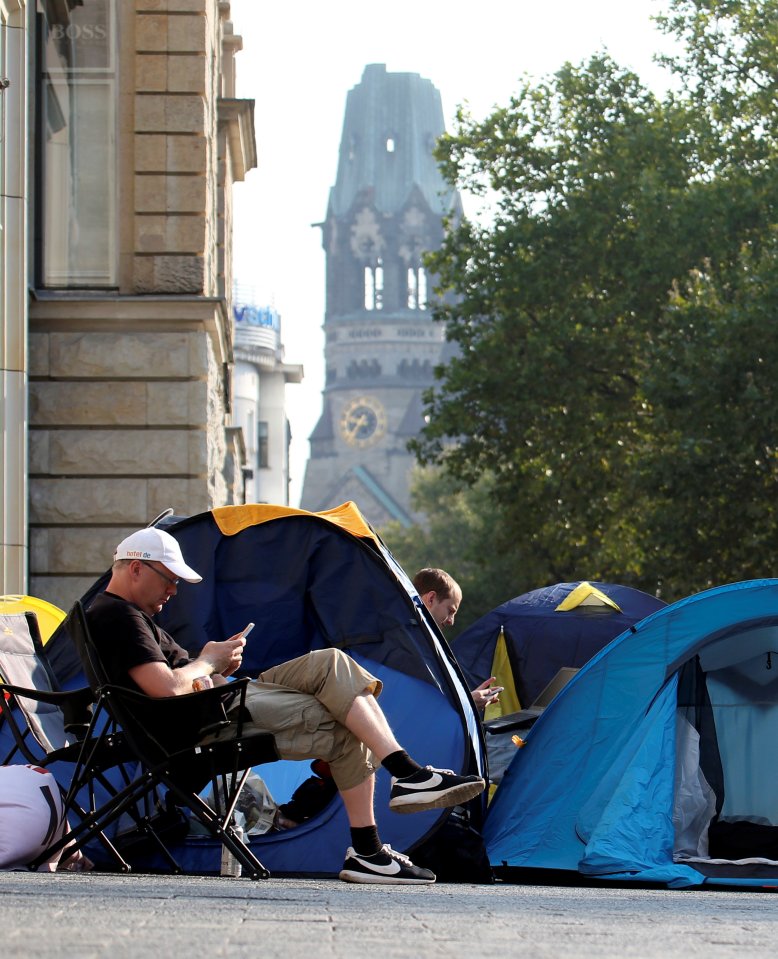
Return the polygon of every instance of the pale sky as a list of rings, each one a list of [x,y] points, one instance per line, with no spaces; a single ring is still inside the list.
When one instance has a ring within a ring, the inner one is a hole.
[[[660,91],[668,85],[664,72],[652,62],[652,54],[671,46],[649,18],[667,7],[664,0],[400,0],[380,4],[360,0],[231,0],[231,18],[244,46],[237,56],[237,96],[254,99],[258,165],[235,190],[235,274],[237,281],[254,287],[257,300],[280,311],[286,362],[304,364],[304,383],[285,388],[292,432],[290,505],[298,506],[309,448],[308,438],[320,414],[323,383],[324,254],[320,230],[311,225],[324,219],[330,187],[334,184],[346,97],[368,63],[384,63],[391,72],[415,72],[430,80],[440,91],[448,130],[458,104],[467,102],[474,117],[483,118],[493,106],[504,106],[525,73],[536,78],[553,72],[568,60],[577,63],[604,49],[619,63],[632,69],[651,87]]]

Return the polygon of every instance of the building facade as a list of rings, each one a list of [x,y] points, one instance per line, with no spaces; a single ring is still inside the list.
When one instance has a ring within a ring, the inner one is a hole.
[[[445,131],[440,95],[430,81],[411,73],[389,73],[383,64],[367,65],[360,83],[348,93],[336,182],[330,193],[326,219],[322,225],[326,264],[326,311],[324,323],[326,369],[322,414],[312,434],[301,503],[305,509],[322,510],[352,499],[375,527],[393,519],[407,525],[418,520],[410,505],[409,486],[414,460],[406,445],[423,427],[423,391],[433,383],[433,369],[445,356],[444,329],[433,321],[427,304],[433,284],[422,262],[423,252],[437,249],[443,240],[444,218],[461,214],[460,198],[445,185],[432,154],[436,139]]]
[[[232,411],[233,334],[231,312],[232,184],[256,164],[252,101],[235,99],[235,54],[241,47],[224,0],[61,0],[38,4],[1,0],[4,70],[11,81],[3,93],[3,372],[5,401],[3,411],[2,592],[29,592],[66,608],[107,568],[115,542],[166,509],[185,515],[243,500],[245,443]]]
[[[257,306],[256,296],[250,289],[237,285],[233,298],[233,308],[235,336],[235,364],[233,388],[235,423],[241,428],[246,447],[245,475],[245,502],[289,505],[289,454],[291,435],[286,410],[286,384],[299,384],[303,377],[302,365],[285,363],[281,332],[281,317],[273,308]]]

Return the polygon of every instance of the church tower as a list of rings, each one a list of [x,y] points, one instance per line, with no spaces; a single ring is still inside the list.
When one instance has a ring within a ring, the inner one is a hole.
[[[372,525],[379,527],[391,519],[408,525],[414,521],[409,494],[410,476],[415,460],[405,446],[423,427],[422,392],[433,383],[433,368],[444,358],[444,328],[432,320],[427,301],[433,285],[422,264],[422,253],[439,248],[443,237],[443,217],[461,212],[459,196],[444,183],[432,154],[436,139],[445,131],[440,95],[431,82],[414,73],[388,73],[384,64],[367,65],[360,83],[348,93],[335,187],[331,189],[323,234],[326,263],[326,310],[324,322],[326,373],[321,416],[312,434],[301,502],[302,508],[319,511],[353,499]]]

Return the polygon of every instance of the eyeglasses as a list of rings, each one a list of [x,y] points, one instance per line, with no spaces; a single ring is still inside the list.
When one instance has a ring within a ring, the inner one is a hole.
[[[165,573],[153,566],[148,561],[142,560],[138,560],[144,565],[153,571],[170,585],[176,588],[179,584],[180,580],[169,576]]]

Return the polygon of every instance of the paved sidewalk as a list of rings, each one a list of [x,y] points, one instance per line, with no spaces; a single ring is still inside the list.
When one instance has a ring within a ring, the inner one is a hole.
[[[138,875],[0,872],[0,940],[3,959],[90,959],[94,957],[160,959],[251,956],[266,959],[311,959],[360,956],[368,959],[442,957],[447,959],[529,955],[534,959],[626,957],[727,959],[746,955],[751,959],[774,959],[778,938],[778,898],[769,893],[566,888],[516,885],[404,887],[355,886],[332,880],[272,879],[264,883],[241,879]]]

